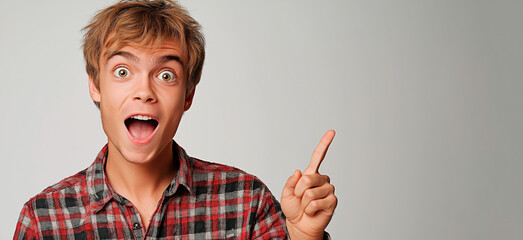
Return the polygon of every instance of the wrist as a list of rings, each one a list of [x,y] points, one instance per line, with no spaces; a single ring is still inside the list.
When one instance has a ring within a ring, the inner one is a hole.
[[[316,233],[312,234],[303,232],[294,225],[287,219],[286,220],[286,226],[289,237],[292,240],[317,240],[330,239],[326,233],[326,236],[324,231],[318,231],[318,233]]]

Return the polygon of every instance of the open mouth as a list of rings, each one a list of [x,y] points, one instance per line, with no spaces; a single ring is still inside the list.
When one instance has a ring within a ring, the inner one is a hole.
[[[155,130],[158,125],[158,121],[153,118],[149,116],[141,115],[133,115],[125,120],[124,123],[126,126],[130,134],[137,140],[145,140],[150,138],[153,134]]]

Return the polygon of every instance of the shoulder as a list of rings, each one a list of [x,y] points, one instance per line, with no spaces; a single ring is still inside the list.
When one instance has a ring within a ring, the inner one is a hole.
[[[207,179],[211,176],[217,179],[227,180],[227,182],[236,180],[256,182],[260,184],[264,184],[261,180],[255,176],[244,171],[238,168],[219,163],[211,162],[191,157],[192,163],[192,171],[195,176],[196,180],[203,180],[202,177],[206,177]]]
[[[25,203],[19,217],[15,233],[15,238],[24,239],[28,239],[37,238],[38,232],[48,230],[54,228],[52,223],[53,219],[64,219],[64,214],[72,214],[67,218],[81,211],[76,206],[78,202],[85,201],[87,194],[85,190],[86,183],[85,170],[74,175],[66,178],[55,184],[48,187],[41,192],[30,199]]]
[[[212,162],[199,159],[192,157],[190,157],[193,166],[193,171],[197,172],[210,173],[225,173],[238,174],[242,174],[249,175],[255,177],[252,175],[248,174],[244,171],[238,168],[219,163]]]
[[[228,194],[234,193],[240,195],[243,197],[258,197],[268,195],[266,194],[272,195],[267,187],[259,178],[240,169],[235,167],[223,164],[206,161],[194,158],[191,158],[193,179],[193,184],[196,188],[196,192],[210,191],[212,187],[216,191]]]
[[[44,190],[27,201],[24,206],[29,208],[33,210],[40,209],[53,209],[59,206],[55,206],[62,203],[66,205],[66,201],[69,201],[73,199],[80,198],[86,193],[86,169],[79,172],[58,182],[44,189]]]

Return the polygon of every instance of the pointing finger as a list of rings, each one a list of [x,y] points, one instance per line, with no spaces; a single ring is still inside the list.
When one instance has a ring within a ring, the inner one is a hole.
[[[311,174],[318,173],[318,170],[335,135],[335,131],[333,130],[328,130],[324,135],[320,141],[318,145],[314,151],[310,162],[308,166],[304,171],[303,174]]]

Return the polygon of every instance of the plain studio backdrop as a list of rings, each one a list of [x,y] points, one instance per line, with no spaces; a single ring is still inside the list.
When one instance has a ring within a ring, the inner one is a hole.
[[[238,167],[261,178],[279,200],[285,182],[295,169],[305,169],[314,148],[326,130],[335,128],[337,135],[319,172],[331,176],[340,203],[328,229],[334,239],[523,239],[523,1],[231,1],[187,1],[181,2],[202,26],[207,40],[207,58],[192,108],[184,116],[175,139],[191,156]],[[0,7],[0,104],[2,113],[0,129],[1,189],[0,239],[12,238],[17,219],[24,202],[48,186],[89,166],[107,140],[102,130],[99,112],[90,99],[81,48],[82,29],[95,12],[113,3],[106,1],[2,1]]]

